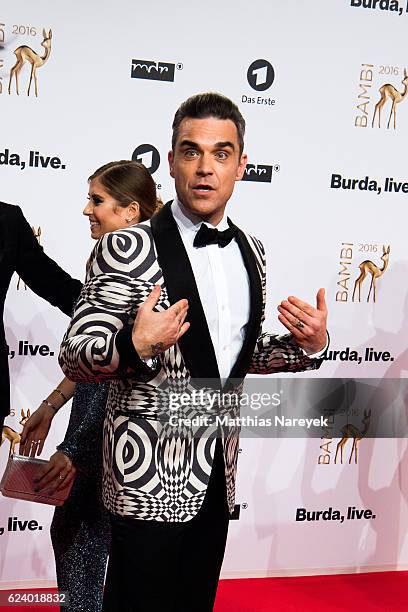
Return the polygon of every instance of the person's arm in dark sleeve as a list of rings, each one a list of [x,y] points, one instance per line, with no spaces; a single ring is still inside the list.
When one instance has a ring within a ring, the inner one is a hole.
[[[16,266],[16,272],[29,287],[35,293],[70,316],[74,305],[81,291],[82,283],[78,280],[72,278],[49,257],[44,252],[33,233],[32,229],[23,215],[20,208],[16,206],[17,212],[17,238],[18,242]]]

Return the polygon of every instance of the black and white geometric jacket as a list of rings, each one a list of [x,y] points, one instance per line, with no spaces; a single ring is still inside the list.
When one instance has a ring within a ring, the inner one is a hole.
[[[110,513],[145,520],[183,522],[192,519],[201,507],[210,476],[215,446],[215,433],[202,432],[199,436],[168,434],[158,418],[164,387],[181,390],[189,387],[191,379],[220,379],[216,357],[191,266],[169,204],[149,221],[107,234],[96,244],[88,264],[87,281],[76,304],[72,320],[62,343],[59,362],[67,377],[75,381],[111,381],[104,430],[104,502]],[[317,369],[322,361],[308,358],[297,345],[290,334],[279,336],[261,332],[265,306],[266,271],[263,245],[259,241],[238,229],[236,238],[248,273],[250,284],[250,317],[242,349],[230,375],[231,379],[243,379],[247,373],[266,374]],[[160,355],[158,366],[153,371],[141,362],[132,344],[131,329],[138,308],[146,299],[156,283],[163,287],[156,310],[165,309],[180,299],[188,298],[190,328],[178,343]],[[234,508],[236,469],[238,452],[239,428],[230,427],[222,436],[228,504],[231,512]]]

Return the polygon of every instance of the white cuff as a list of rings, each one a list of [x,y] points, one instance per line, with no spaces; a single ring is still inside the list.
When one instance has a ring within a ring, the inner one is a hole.
[[[305,355],[312,359],[317,359],[319,358],[325,353],[329,346],[330,341],[329,338],[328,332],[326,330],[326,334],[327,340],[326,338],[326,343],[323,349],[318,352],[312,354],[308,354],[302,347],[300,347],[302,351],[303,351]]]

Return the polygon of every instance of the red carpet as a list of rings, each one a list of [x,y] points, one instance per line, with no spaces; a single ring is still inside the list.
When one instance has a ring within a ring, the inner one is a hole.
[[[378,611],[393,612],[408,612],[408,572],[382,572],[380,573],[356,574],[326,576],[233,580],[225,580],[220,583],[214,612],[290,612],[294,611],[309,612],[327,611],[332,612],[374,612]],[[58,612],[58,607],[34,607],[28,606],[18,608],[27,612]],[[0,606],[1,611],[15,612],[17,607]]]
[[[214,612],[341,612],[375,612],[379,611],[394,612],[408,612],[408,572],[382,572],[380,573],[352,574],[325,576],[233,580],[220,581]]]

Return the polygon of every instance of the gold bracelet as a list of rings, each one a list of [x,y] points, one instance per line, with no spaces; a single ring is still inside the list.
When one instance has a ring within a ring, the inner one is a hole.
[[[64,393],[58,388],[57,388],[53,391],[56,392],[63,398],[65,404],[68,400]]]
[[[41,402],[43,403],[47,405],[47,406],[51,408],[57,413],[60,408],[61,407],[57,407],[51,402],[47,399],[45,399]]]

